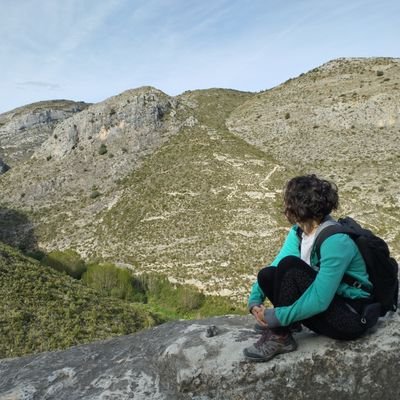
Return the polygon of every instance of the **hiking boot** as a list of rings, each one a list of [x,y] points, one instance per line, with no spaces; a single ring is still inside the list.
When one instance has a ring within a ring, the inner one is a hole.
[[[260,339],[253,345],[244,349],[243,353],[247,359],[260,362],[267,361],[279,354],[286,353],[293,351],[297,349],[297,344],[293,338],[290,332],[284,335],[278,335],[274,334],[271,330],[266,330],[262,335]]]
[[[269,330],[268,326],[263,326],[257,323],[254,325],[254,329],[255,333],[262,334],[267,331]]]
[[[289,327],[291,333],[298,333],[302,331],[302,325],[300,322],[296,322],[292,324]],[[256,333],[261,334],[265,332],[267,330],[269,330],[269,327],[260,325],[257,323],[256,323],[253,328],[255,332]]]

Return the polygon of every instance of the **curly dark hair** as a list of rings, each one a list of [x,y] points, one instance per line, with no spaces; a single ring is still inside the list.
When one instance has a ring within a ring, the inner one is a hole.
[[[284,212],[290,223],[303,223],[312,220],[321,221],[334,210],[338,208],[339,203],[338,190],[335,184],[323,179],[318,178],[315,174],[295,177],[287,183],[284,194]]]

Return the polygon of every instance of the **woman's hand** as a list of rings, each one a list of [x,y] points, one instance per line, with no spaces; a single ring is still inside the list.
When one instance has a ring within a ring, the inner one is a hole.
[[[265,309],[264,305],[260,304],[262,305],[252,307],[251,312],[255,318],[258,324],[262,326],[267,326],[267,324],[264,318],[264,313]]]

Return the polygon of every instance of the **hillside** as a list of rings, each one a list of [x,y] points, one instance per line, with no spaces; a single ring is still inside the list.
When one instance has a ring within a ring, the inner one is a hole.
[[[283,163],[295,165],[299,168],[318,168],[338,179],[340,184],[346,183],[346,188],[351,188],[351,182],[339,178],[341,174],[335,168],[345,166],[342,170],[348,176],[353,175],[349,169],[352,165],[357,178],[357,169],[367,162],[374,164],[394,165],[398,162],[400,119],[399,111],[400,97],[400,59],[343,59],[329,62],[295,79],[290,80],[271,90],[258,95],[236,109],[227,123],[231,131],[237,134]],[[386,168],[376,173],[376,177],[387,178],[387,174],[393,172],[393,168]]]
[[[227,131],[223,125],[218,127],[222,118],[210,119],[218,105],[225,110],[225,118],[234,107],[228,108],[228,101],[239,103],[249,96],[236,93],[216,92],[199,92],[187,94],[191,102],[199,103],[206,108],[195,114],[199,122],[193,127],[184,129],[144,162],[141,168],[125,179],[122,184],[124,189],[119,200],[109,209],[99,214],[103,224],[97,225],[96,238],[101,243],[108,242],[107,249],[101,249],[103,257],[112,257],[113,253],[139,271],[150,270],[164,272],[175,279],[195,284],[211,293],[220,293],[234,297],[244,289],[243,281],[251,279],[251,270],[263,263],[268,252],[264,242],[276,243],[284,229],[276,225],[276,220],[282,220],[276,195],[281,187],[284,171],[269,157]]]
[[[134,89],[92,105],[57,124],[48,139],[35,149],[32,158],[15,166],[0,177],[0,204],[3,221],[0,225],[0,236],[4,240],[13,233],[13,244],[23,246],[36,245],[46,250],[73,248],[87,259],[98,258],[122,264],[138,272],[151,271],[167,274],[171,280],[196,284],[207,292],[227,295],[233,300],[243,301],[259,267],[271,260],[288,228],[281,211],[281,194],[285,181],[294,174],[315,172],[337,182],[341,196],[341,208],[337,214],[351,214],[388,239],[395,257],[400,255],[400,194],[397,183],[400,172],[399,134],[400,130],[400,63],[398,59],[375,58],[334,60],[268,91],[257,93],[247,93],[223,89],[191,91],[174,98],[152,87]]]
[[[16,250],[0,242],[0,330],[1,339],[0,348],[0,358],[20,356],[24,354],[65,348],[74,345],[109,338],[113,336],[131,333],[154,325],[161,322],[160,318],[145,306],[126,302],[108,297],[104,297],[95,291],[85,286],[79,281],[75,280],[48,267],[41,265],[35,260],[24,256]]]
[[[373,59],[341,59],[332,61],[255,97],[236,109],[227,122],[230,131],[275,159],[282,165],[306,172],[315,172],[333,180],[338,184],[342,199],[341,214],[352,214],[388,239],[398,257],[400,253],[399,239],[400,205],[400,193],[398,183],[400,176],[400,59],[377,58]]]

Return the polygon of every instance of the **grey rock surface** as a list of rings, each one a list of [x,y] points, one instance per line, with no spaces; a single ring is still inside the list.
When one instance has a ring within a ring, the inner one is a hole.
[[[19,161],[29,158],[33,153],[52,133],[56,125],[60,122],[85,109],[90,104],[65,100],[54,100],[34,103],[0,114],[0,156],[5,158],[6,161],[14,165]]]
[[[37,158],[50,156],[56,159],[62,159],[76,150],[84,153],[93,151],[93,145],[107,144],[108,148],[115,152],[125,146],[137,152],[141,147],[155,147],[163,140],[160,131],[164,133],[171,127],[167,122],[168,117],[175,106],[174,100],[159,90],[149,87],[144,87],[133,90],[128,90],[118,95],[91,106],[75,117],[64,121],[55,128],[53,136],[41,146],[35,154]]]
[[[318,336],[306,330],[295,336],[299,346],[296,352],[279,356],[267,363],[254,363],[246,361],[242,354],[243,349],[259,338],[252,329],[254,321],[251,317],[226,316],[202,320],[171,322],[137,334],[77,347],[64,351],[47,353],[17,359],[1,360],[0,365],[0,400],[67,399],[202,399],[322,399],[396,399],[400,394],[398,382],[400,339],[400,317],[396,314],[379,321],[377,329],[358,340],[350,342],[341,342]],[[207,337],[207,328],[214,324],[218,329],[218,335]]]

